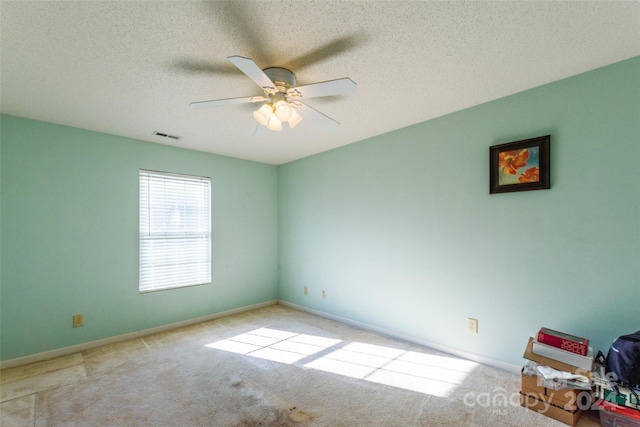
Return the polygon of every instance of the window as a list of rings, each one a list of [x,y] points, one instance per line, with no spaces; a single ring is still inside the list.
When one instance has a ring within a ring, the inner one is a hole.
[[[140,170],[139,179],[140,202],[139,209],[140,252],[139,269],[139,291],[144,292],[209,283],[211,282],[211,238],[210,215],[210,178],[187,176],[152,171]]]

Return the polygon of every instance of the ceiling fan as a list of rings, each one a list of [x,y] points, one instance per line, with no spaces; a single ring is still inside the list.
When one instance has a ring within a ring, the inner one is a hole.
[[[189,105],[194,108],[228,105],[246,103],[263,103],[253,114],[258,123],[254,136],[263,136],[272,131],[283,131],[282,123],[286,122],[291,129],[306,118],[327,130],[334,130],[341,124],[304,103],[306,99],[354,93],[358,86],[349,78],[344,78],[305,85],[297,86],[296,78],[293,72],[284,68],[275,67],[267,68],[263,70],[251,59],[240,56],[229,56],[229,60],[262,89],[264,95],[193,102]]]

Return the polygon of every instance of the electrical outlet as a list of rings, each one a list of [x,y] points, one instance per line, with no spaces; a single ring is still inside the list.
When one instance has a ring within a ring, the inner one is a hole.
[[[308,286],[305,285],[304,288],[304,295],[308,295]]]
[[[476,333],[477,335],[478,331],[478,319],[468,318],[468,328],[469,332]]]
[[[82,327],[84,323],[83,314],[77,314],[73,316],[73,328]]]
[[[326,298],[326,292],[324,289],[322,292],[322,298]]]

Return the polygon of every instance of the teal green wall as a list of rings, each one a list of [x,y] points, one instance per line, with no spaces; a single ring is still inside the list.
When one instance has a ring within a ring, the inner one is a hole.
[[[640,180],[634,172],[640,160],[640,57],[295,162],[276,167],[8,116],[0,116],[0,237],[0,358],[6,360],[232,309],[277,298],[456,349],[518,365],[528,337],[543,325],[590,337],[596,348],[606,349],[615,336],[640,329]],[[138,170],[144,168],[212,177],[213,285],[138,294]],[[552,190],[488,195],[488,146],[546,134],[552,134]],[[479,319],[479,335],[466,332],[467,316]],[[83,312],[86,326],[72,329],[71,315]]]
[[[180,321],[270,300],[277,299],[277,171],[276,167],[3,115],[1,119],[1,283],[0,288],[1,332],[1,356],[4,360]],[[213,270],[213,284],[142,294],[138,294],[138,172],[140,168],[212,177]],[[85,327],[72,329],[72,314],[84,313]]]
[[[595,348],[606,350],[616,336],[640,329],[640,178],[637,171],[640,160],[640,58],[636,58],[285,165],[279,168],[279,197],[280,299],[478,355],[519,365],[528,337],[544,326],[590,337]],[[551,190],[489,195],[489,146],[548,134],[551,134]],[[479,319],[479,335],[467,332],[467,317]],[[302,294],[306,284],[310,295]]]

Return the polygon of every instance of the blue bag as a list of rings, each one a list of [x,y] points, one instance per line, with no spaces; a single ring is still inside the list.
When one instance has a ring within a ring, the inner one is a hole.
[[[640,388],[640,331],[631,334],[618,337],[613,343],[606,358],[605,367],[605,372],[610,380],[624,386],[636,389]]]

